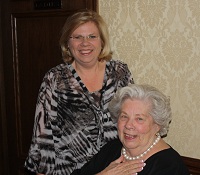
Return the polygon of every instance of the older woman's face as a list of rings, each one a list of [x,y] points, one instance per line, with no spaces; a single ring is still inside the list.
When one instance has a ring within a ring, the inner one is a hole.
[[[101,51],[101,39],[99,35],[99,31],[97,27],[94,22],[88,22],[84,24],[83,24],[76,29],[72,34],[71,37],[73,37],[69,39],[68,45],[71,52],[75,60],[76,61],[81,64],[91,64],[96,62]]]
[[[121,112],[118,121],[118,131],[119,137],[124,147],[128,150],[133,149],[138,150],[139,154],[146,150],[152,143],[155,139],[155,135],[159,130],[159,129],[158,125],[154,123],[153,119],[148,113],[150,108],[149,104],[139,100],[136,100],[126,99],[123,104],[121,108]]]

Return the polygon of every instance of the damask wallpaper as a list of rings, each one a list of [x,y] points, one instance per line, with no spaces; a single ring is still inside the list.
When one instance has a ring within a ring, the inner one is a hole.
[[[148,83],[158,88],[170,97],[173,114],[173,118],[167,138],[165,140],[182,155],[195,158],[200,158],[200,75],[200,0],[99,0],[99,12],[103,17],[107,23],[109,28],[111,45],[114,53],[114,59],[118,59],[122,60],[128,64],[136,83]]]

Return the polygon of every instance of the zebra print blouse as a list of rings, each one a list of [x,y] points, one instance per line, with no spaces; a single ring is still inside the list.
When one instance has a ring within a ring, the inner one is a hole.
[[[67,175],[72,173],[76,169],[80,168],[94,156],[100,149],[103,146],[109,141],[117,137],[116,125],[112,120],[109,112],[107,108],[110,101],[118,88],[128,85],[128,83],[134,83],[127,65],[120,61],[110,60],[106,65],[103,88],[99,91],[92,93],[89,92],[74,69],[71,64],[63,63],[53,68],[47,72],[40,87],[36,109],[32,140],[28,156],[25,162],[25,167],[29,170],[35,172],[42,173],[46,175]]]

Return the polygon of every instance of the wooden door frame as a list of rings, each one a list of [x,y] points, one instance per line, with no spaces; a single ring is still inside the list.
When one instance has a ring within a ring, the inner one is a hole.
[[[8,165],[9,165],[8,154],[8,149],[7,130],[6,113],[5,98],[5,89],[4,68],[3,55],[4,55],[3,51],[4,45],[3,41],[4,29],[3,23],[8,20],[6,20],[7,16],[7,11],[9,4],[9,2],[5,0],[2,0],[0,4],[0,136],[1,140],[0,151],[0,165],[1,163],[0,170],[0,174],[9,174],[9,170]]]

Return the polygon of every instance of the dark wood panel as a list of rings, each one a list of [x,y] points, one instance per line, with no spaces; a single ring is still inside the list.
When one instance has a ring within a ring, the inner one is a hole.
[[[0,175],[2,174],[3,175],[6,170],[7,167],[5,159],[7,159],[7,155],[5,150],[7,149],[6,131],[7,130],[6,125],[6,119],[2,117],[5,116],[5,96],[4,85],[3,68],[3,61],[4,60],[0,59],[0,139],[1,137],[0,146]],[[2,33],[0,33],[0,57],[1,59],[3,55],[2,44],[3,46],[2,39]],[[0,15],[0,29],[2,29],[2,25],[1,21],[2,17],[1,12]],[[0,2],[0,11],[2,11],[2,5]]]
[[[183,160],[187,166],[189,170],[191,175],[200,175],[200,159],[198,159],[187,157],[182,156]]]
[[[62,0],[62,5],[61,9],[54,9],[34,10],[34,0],[3,0],[4,5],[2,9],[4,15],[1,19],[4,25],[1,31],[2,39],[1,59],[3,66],[0,73],[5,75],[2,82],[0,92],[4,92],[1,89],[5,89],[5,101],[3,96],[0,94],[0,98],[3,108],[0,109],[2,116],[0,122],[3,133],[0,132],[0,136],[4,135],[3,144],[0,148],[2,158],[0,163],[7,166],[9,168],[4,168],[5,170],[4,174],[9,175],[14,175],[30,174],[24,171],[23,165],[28,152],[31,140],[36,101],[40,84],[45,73],[51,68],[62,62],[59,44],[60,31],[68,15],[78,9],[86,8],[96,10],[97,6],[97,0]]]
[[[40,14],[34,15],[36,14],[13,14],[13,36],[14,40],[13,44],[14,48],[14,65],[15,75],[14,79],[15,83],[16,104],[17,114],[16,116],[17,120],[17,130],[20,154],[20,158],[21,156],[25,157],[28,151],[29,146],[31,138],[30,132],[32,132],[33,124],[33,118],[35,110],[34,108],[36,103],[37,95],[40,84],[45,73],[52,67],[62,62],[61,55],[58,43],[61,29],[68,15],[67,13],[61,15],[56,14],[52,15]]]

